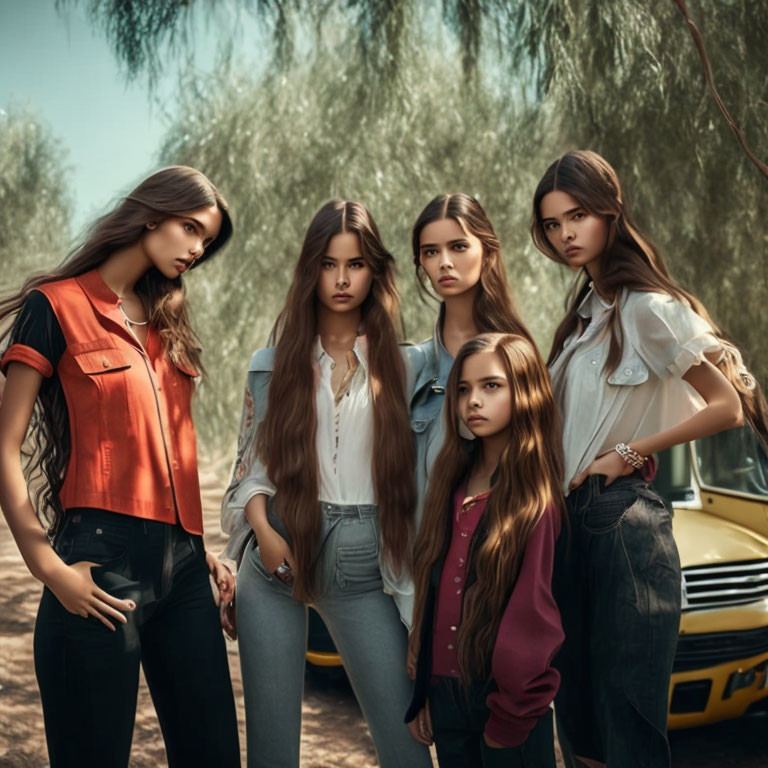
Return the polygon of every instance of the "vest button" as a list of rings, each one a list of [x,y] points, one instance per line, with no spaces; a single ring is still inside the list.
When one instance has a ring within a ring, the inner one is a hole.
[[[109,361],[105,358],[102,362],[104,368],[108,368],[110,365]]]

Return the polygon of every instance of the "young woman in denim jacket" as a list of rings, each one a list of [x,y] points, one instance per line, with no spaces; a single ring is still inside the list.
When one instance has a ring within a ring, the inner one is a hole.
[[[236,613],[245,700],[249,767],[298,768],[307,627],[307,603],[311,602],[323,619],[340,654],[369,727],[383,768],[425,768],[431,764],[427,748],[412,741],[401,717],[411,695],[405,668],[407,633],[387,581],[390,573],[403,580],[410,577],[414,500],[412,444],[405,396],[406,374],[398,343],[399,302],[394,283],[394,260],[384,247],[372,217],[360,202],[331,201],[318,212],[309,226],[284,308],[278,318],[273,335],[276,347],[257,351],[250,362],[237,457],[222,509],[222,528],[231,535],[227,553],[239,560]]]
[[[551,586],[554,555],[564,509],[561,486],[562,462],[559,424],[547,368],[533,344],[514,334],[482,334],[461,346],[447,383],[445,440],[433,470],[421,528],[414,551],[416,603],[410,647],[418,660],[414,696],[406,718],[414,738],[424,744],[435,742],[440,768],[503,768],[523,765],[533,768],[555,768],[555,754],[551,705],[560,679],[551,662],[564,637]],[[459,424],[474,434],[474,441],[461,438]]]
[[[571,528],[569,537],[562,536],[555,583],[566,639],[557,663],[563,678],[556,704],[562,743],[570,742],[569,763],[575,765],[607,765],[611,768],[657,768],[670,764],[666,732],[668,689],[679,626],[681,573],[668,510],[646,481],[653,475],[647,457],[670,446],[689,441],[741,424],[742,412],[765,437],[765,401],[736,348],[724,340],[699,301],[673,280],[659,254],[630,221],[616,173],[599,154],[574,150],[550,164],[534,195],[532,233],[536,246],[549,257],[579,271],[565,317],[557,329],[548,363],[563,421],[564,479]]]
[[[0,412],[0,504],[31,573],[45,584],[35,625],[34,652],[51,768],[123,768],[129,764],[141,665],[162,727],[169,766],[240,766],[237,724],[224,640],[208,576],[213,574],[226,601],[231,601],[234,578],[202,545],[202,513],[191,403],[201,365],[199,343],[190,324],[181,275],[211,257],[231,237],[232,226],[226,203],[211,182],[197,170],[177,166],[155,172],[95,223],[82,244],[54,272],[29,278],[19,293],[0,302],[0,323],[18,311],[1,367],[7,377]],[[35,513],[35,506],[49,525],[53,546]],[[27,458],[29,491],[22,470],[22,457]]]
[[[425,292],[427,280],[441,303],[433,337],[419,344],[407,348],[411,382],[411,426],[416,443],[417,521],[420,517],[431,468],[443,444],[444,426],[441,416],[447,379],[455,356],[462,344],[482,332],[506,332],[519,334],[530,341],[531,337],[517,313],[508,289],[499,240],[483,208],[475,198],[459,193],[435,197],[419,215],[412,232],[413,257],[419,288]]]

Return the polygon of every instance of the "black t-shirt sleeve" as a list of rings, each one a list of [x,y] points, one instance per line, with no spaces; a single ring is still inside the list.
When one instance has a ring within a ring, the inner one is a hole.
[[[66,343],[62,330],[46,296],[39,291],[35,290],[30,293],[20,310],[11,333],[10,346],[14,344],[20,344],[30,347],[47,359],[55,370],[66,347]]]

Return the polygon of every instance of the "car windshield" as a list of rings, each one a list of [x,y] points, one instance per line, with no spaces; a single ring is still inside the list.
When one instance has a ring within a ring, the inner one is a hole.
[[[695,441],[699,474],[704,485],[725,490],[764,496],[768,498],[768,460],[765,452],[751,428],[746,425],[735,429],[729,430]]]

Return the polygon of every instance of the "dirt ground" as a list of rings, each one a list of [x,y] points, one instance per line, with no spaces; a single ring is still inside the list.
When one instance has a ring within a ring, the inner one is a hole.
[[[0,593],[0,768],[42,768],[48,765],[40,701],[34,674],[32,652],[32,633],[41,587],[27,571],[4,521],[0,515],[0,572],[3,578]],[[341,675],[331,678],[308,675],[303,708],[302,768],[373,768],[377,763],[373,745],[353,694]],[[675,768],[721,768],[725,766],[755,768],[768,766],[768,742],[757,734],[765,734],[768,716],[758,715],[728,724],[671,735]],[[165,765],[163,742],[146,685],[142,679],[140,690],[131,761],[132,768],[156,768]],[[222,551],[224,540],[219,528],[219,507],[228,468],[220,462],[201,473],[207,548],[215,552]],[[228,643],[228,654],[239,719],[241,744],[245,763],[244,711],[237,643]]]

